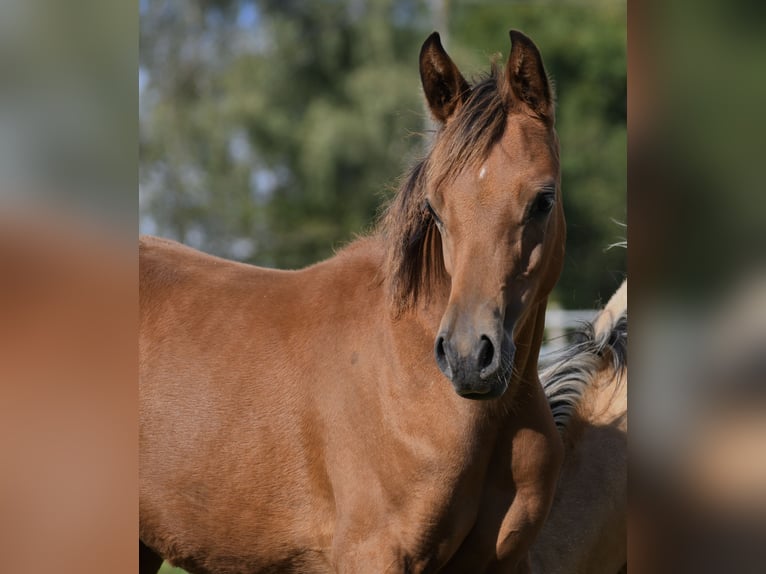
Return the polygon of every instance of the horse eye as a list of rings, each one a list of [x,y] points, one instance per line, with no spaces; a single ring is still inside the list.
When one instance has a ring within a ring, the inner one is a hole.
[[[441,220],[440,218],[433,208],[428,200],[427,199],[425,203],[428,211],[433,218],[437,225],[441,227],[443,225]]]
[[[536,197],[530,211],[530,217],[540,217],[548,214],[551,210],[555,202],[555,192],[551,191],[542,191]]]

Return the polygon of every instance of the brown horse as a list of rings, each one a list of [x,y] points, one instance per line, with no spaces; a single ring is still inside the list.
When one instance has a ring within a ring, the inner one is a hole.
[[[627,562],[627,279],[596,318],[581,331],[582,340],[557,353],[555,360],[541,372],[541,378],[565,443],[565,458],[557,490],[549,516],[532,549],[533,572],[541,574],[618,574]]]
[[[323,262],[299,271],[269,270],[219,259],[166,240],[145,237],[140,246],[140,526],[142,573],[158,568],[161,557],[194,573],[291,572],[528,572],[528,551],[549,510],[564,451],[536,371],[547,299],[563,263],[565,234],[552,94],[538,49],[524,34],[511,31],[512,48],[507,65],[470,87],[433,33],[419,54],[421,79],[429,108],[440,126],[429,154],[413,168],[375,231]]]

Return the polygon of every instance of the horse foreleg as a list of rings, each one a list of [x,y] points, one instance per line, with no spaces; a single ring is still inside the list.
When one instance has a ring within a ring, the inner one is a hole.
[[[379,572],[382,574],[403,574],[408,571],[398,555],[397,557],[394,552],[388,553],[379,548],[375,549],[356,550],[345,554],[339,557],[335,562],[335,571],[339,574],[356,574],[360,572]]]
[[[392,574],[416,574],[426,571],[433,571],[433,566],[428,559],[416,559],[412,553],[398,546],[393,538],[387,538],[372,537],[368,540],[348,545],[336,545],[334,563],[335,573],[340,574],[357,574],[361,573]]]

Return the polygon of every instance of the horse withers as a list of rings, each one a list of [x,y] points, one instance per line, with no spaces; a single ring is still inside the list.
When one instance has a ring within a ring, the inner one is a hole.
[[[193,573],[290,572],[528,572],[528,551],[549,509],[564,451],[536,372],[546,305],[563,263],[565,233],[552,94],[538,49],[527,36],[512,30],[508,62],[471,87],[433,34],[425,42],[420,53],[420,72],[426,99],[439,128],[431,150],[409,173],[375,231],[353,243],[328,260],[298,271],[269,270],[216,258],[164,239],[142,238],[140,246],[140,524],[142,573],[157,568],[162,558]]]

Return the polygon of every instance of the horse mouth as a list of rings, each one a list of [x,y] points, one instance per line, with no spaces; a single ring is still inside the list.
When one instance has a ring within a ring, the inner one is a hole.
[[[490,400],[501,397],[504,394],[508,387],[507,382],[499,379],[499,380],[489,383],[469,387],[457,388],[455,389],[457,394],[461,397],[471,400]]]
[[[495,399],[504,395],[510,385],[513,368],[513,361],[515,349],[511,346],[510,352],[504,352],[498,369],[490,374],[478,373],[467,373],[461,372],[459,377],[449,376],[456,394],[464,399],[483,401]]]

